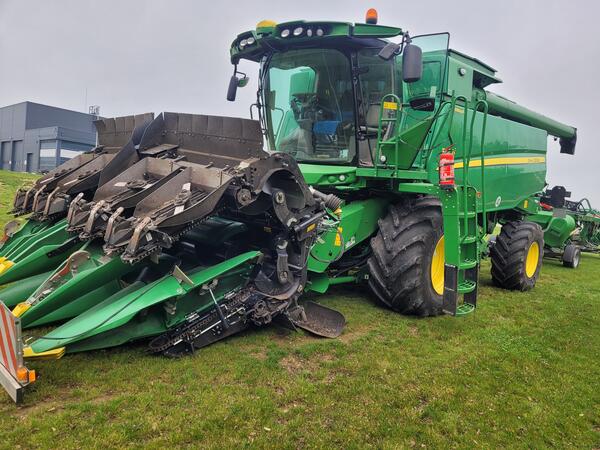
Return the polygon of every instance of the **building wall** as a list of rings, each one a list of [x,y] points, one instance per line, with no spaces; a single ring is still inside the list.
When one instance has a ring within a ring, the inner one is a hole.
[[[30,102],[25,102],[0,108],[0,169],[18,171],[36,172],[42,170],[50,170],[80,152],[88,150],[94,146],[96,141],[96,131],[93,124],[94,116],[82,113]]]

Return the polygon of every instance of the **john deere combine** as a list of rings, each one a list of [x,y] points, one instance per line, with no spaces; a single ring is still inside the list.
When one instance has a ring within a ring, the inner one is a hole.
[[[257,28],[238,35],[230,49],[234,71],[226,98],[234,101],[237,88],[247,85],[248,78],[236,69],[241,61],[258,63],[258,94],[252,109],[256,120],[172,113],[159,114],[150,124],[137,126],[128,141],[114,145],[118,151],[98,149],[64,165],[15,198],[15,212],[33,214],[20,230],[8,225],[2,255],[1,298],[17,319],[3,328],[17,337],[22,329],[58,322],[59,327],[25,346],[2,340],[15,356],[14,363],[7,357],[0,367],[3,383],[16,399],[31,377],[19,358],[47,358],[147,339],[150,351],[172,356],[185,354],[254,325],[265,325],[275,320],[331,338],[340,334],[345,321],[341,314],[314,303],[298,301],[305,291],[325,293],[331,285],[366,282],[377,299],[395,311],[420,316],[467,314],[476,307],[479,262],[486,249],[485,237],[500,223],[503,229],[492,251],[492,279],[502,288],[523,290],[532,289],[539,275],[544,245],[542,228],[529,217],[539,211],[539,195],[545,186],[547,135],[559,137],[563,153],[574,154],[576,130],[487,91],[489,86],[500,82],[493,67],[448,47],[448,33],[412,37],[400,28],[378,25],[371,10],[366,23],[317,22],[259,23]]]

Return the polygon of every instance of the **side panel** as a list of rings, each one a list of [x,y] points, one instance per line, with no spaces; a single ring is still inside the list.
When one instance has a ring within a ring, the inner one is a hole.
[[[542,228],[544,232],[544,241],[546,246],[552,248],[561,249],[570,237],[572,232],[576,229],[576,223],[574,218],[570,215],[566,215],[563,217],[553,216],[553,212],[542,211],[537,214],[528,217],[529,220],[539,224]]]
[[[529,197],[543,190],[545,184],[546,170],[547,135],[546,131],[488,114],[483,149],[484,155],[486,208],[490,211],[512,209]],[[451,132],[456,152],[456,162],[455,166],[457,183],[462,183],[465,170],[465,157],[471,144],[467,141],[463,146],[462,132],[465,115],[464,109],[456,107]],[[469,170],[469,183],[482,190],[481,157],[482,113],[477,113],[474,125],[473,140]],[[432,182],[437,183],[437,165],[430,159],[429,175]],[[473,112],[469,109],[466,120],[469,129]]]
[[[341,258],[341,255],[369,237],[378,229],[378,219],[385,215],[390,199],[373,197],[368,199],[355,201],[343,206],[341,220],[338,226],[321,236],[311,251],[308,263],[308,270],[320,273],[326,271],[329,265]]]

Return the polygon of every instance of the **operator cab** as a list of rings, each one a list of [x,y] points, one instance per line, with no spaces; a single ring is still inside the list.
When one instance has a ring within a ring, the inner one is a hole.
[[[231,58],[236,69],[232,78],[233,95],[228,94],[228,99],[235,98],[235,86],[245,84],[246,78],[238,79],[237,64],[242,58],[260,63],[259,88],[256,105],[269,151],[289,152],[299,163],[374,166],[378,142],[398,134],[394,128],[398,126],[408,129],[432,115],[440,97],[445,63],[434,65],[422,62],[420,48],[418,52],[418,75],[407,82],[402,72],[408,72],[403,62],[403,49],[410,45],[411,38],[399,28],[375,25],[371,19],[371,23],[362,24],[309,22],[299,21],[280,24],[260,23],[255,31],[243,33],[232,43]],[[422,42],[445,55],[447,50],[448,34],[419,38],[412,38],[414,48]],[[413,135],[410,145],[415,148],[413,158],[426,137],[429,127],[422,127],[415,140]],[[388,38],[403,36],[400,44],[391,43]]]

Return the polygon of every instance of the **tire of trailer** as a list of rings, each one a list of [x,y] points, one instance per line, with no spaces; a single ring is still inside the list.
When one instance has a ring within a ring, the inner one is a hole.
[[[568,244],[565,248],[563,253],[562,260],[564,266],[566,267],[575,269],[579,266],[581,254],[581,249],[577,246],[573,244]]]
[[[379,229],[375,237],[370,242],[372,254],[367,263],[369,274],[369,287],[378,299],[385,305],[399,313],[420,316],[435,316],[442,313],[443,285],[443,224],[440,200],[434,197],[407,198],[398,204],[390,206],[388,215],[378,221]]]
[[[526,291],[531,289],[535,286],[541,270],[544,247],[543,231],[538,224],[526,221],[514,221],[503,224],[502,229],[490,251],[492,267],[491,272],[493,281],[495,285],[504,289]]]

